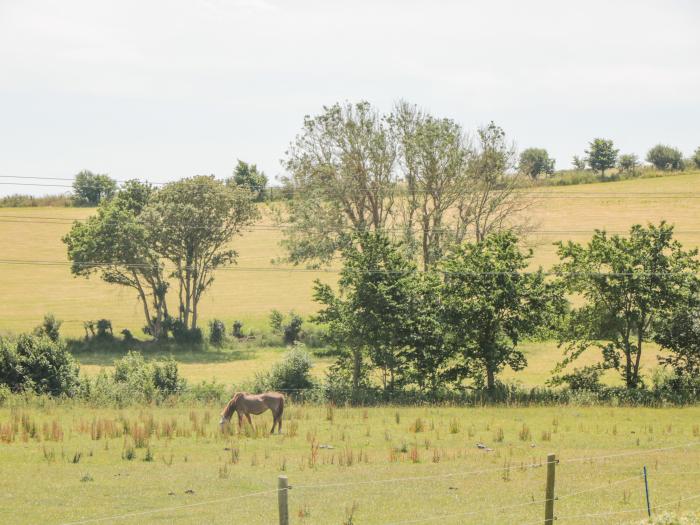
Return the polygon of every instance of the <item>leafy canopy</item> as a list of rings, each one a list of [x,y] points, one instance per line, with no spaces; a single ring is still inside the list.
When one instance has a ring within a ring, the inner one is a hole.
[[[619,150],[614,148],[613,141],[600,138],[597,138],[589,143],[589,147],[586,151],[586,161],[593,171],[598,171],[604,176],[606,170],[616,166]]]
[[[445,275],[441,296],[444,307],[444,322],[448,343],[459,357],[451,371],[455,379],[468,378],[493,390],[497,374],[507,365],[515,371],[525,368],[526,358],[518,346],[523,338],[535,334],[542,326],[547,325],[564,306],[564,300],[557,285],[547,282],[541,269],[534,272],[526,271],[532,252],[524,253],[519,249],[517,236],[510,232],[501,232],[489,236],[479,243],[465,243],[448,256],[440,266]]]
[[[655,322],[685,302],[697,285],[696,273],[700,267],[696,258],[697,250],[684,251],[680,243],[673,239],[673,227],[663,222],[656,226],[650,223],[646,228],[635,224],[627,237],[616,235],[608,236],[605,231],[597,231],[586,246],[569,241],[557,243],[561,263],[554,268],[569,292],[581,296],[586,303],[573,311],[560,337],[560,344],[565,346],[565,359],[556,369],[562,369],[589,348],[598,348],[602,354],[604,368],[618,370],[629,389],[641,384],[640,365],[644,342],[649,339]]]

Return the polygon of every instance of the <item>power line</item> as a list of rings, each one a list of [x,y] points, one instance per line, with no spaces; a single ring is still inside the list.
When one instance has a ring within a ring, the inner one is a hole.
[[[610,277],[636,277],[669,276],[696,277],[695,273],[682,271],[672,272],[561,272],[550,271],[476,272],[451,272],[437,270],[440,275],[469,276],[522,276],[529,275],[556,276],[576,276],[585,277],[589,276]],[[201,268],[184,266],[180,268],[140,263],[131,263],[88,261],[63,261],[12,259],[0,259],[0,264],[14,265],[55,266],[73,266],[87,268],[96,268],[159,269],[166,271],[189,270],[193,271],[212,270],[212,268],[207,266]],[[342,269],[320,268],[301,268],[224,266],[213,269],[226,271],[245,272],[307,273],[341,273]],[[353,273],[391,275],[407,275],[414,272],[408,271],[376,270],[358,270]],[[416,270],[415,273],[426,273],[421,270]]]
[[[557,190],[558,186],[549,186],[552,191],[535,190],[524,188],[517,188],[505,190],[494,189],[492,193],[498,193],[506,191],[510,194],[522,194],[532,196],[552,198],[568,198],[633,197],[642,196],[662,198],[700,198],[700,193],[696,192],[633,192],[629,191],[623,192],[579,192],[564,190]],[[417,190],[411,191],[397,183],[399,185],[384,191],[380,191],[367,188],[352,188],[352,192],[363,192],[381,195],[387,197],[396,196],[433,194],[428,190]],[[272,195],[275,191],[288,195],[294,195],[310,192],[306,189],[277,186],[271,186],[260,191]],[[60,187],[69,189],[73,189],[73,185],[66,185],[47,183],[5,182],[0,182],[0,185]],[[7,179],[66,181],[72,181],[73,179],[57,177],[37,177],[0,175],[0,178]],[[161,186],[176,182],[153,182],[144,180],[132,179],[147,184]],[[319,191],[320,196],[328,195],[329,191]],[[126,180],[114,180],[122,184],[129,181]],[[392,189],[399,190],[393,194]]]
[[[0,223],[17,224],[38,224],[71,225],[75,222],[85,222],[96,216],[80,218],[76,217],[61,217],[14,215],[2,214],[0,218]],[[525,236],[543,234],[547,235],[562,234],[593,234],[597,230],[610,234],[622,234],[629,233],[629,230],[608,230],[601,228],[595,229],[580,229],[534,230],[526,232]],[[387,227],[379,228],[371,231],[384,232],[412,233],[435,232],[450,233],[455,232],[457,228],[430,228],[426,229],[418,228]],[[250,225],[240,227],[241,232],[252,231],[265,231],[276,232],[293,231],[296,227],[288,223],[279,225]],[[337,228],[325,230],[314,230],[314,233],[321,234],[337,233],[341,231],[356,231],[351,225]],[[700,230],[674,230],[675,234],[700,234]],[[205,226],[188,225],[186,229],[207,229]],[[116,220],[101,221],[101,224],[118,224]]]

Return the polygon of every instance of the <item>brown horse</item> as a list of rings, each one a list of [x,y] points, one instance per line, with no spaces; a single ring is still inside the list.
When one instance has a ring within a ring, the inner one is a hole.
[[[270,392],[254,395],[242,392],[237,392],[231,399],[221,414],[220,424],[222,428],[231,418],[235,410],[238,414],[239,430],[242,426],[243,422],[243,415],[247,418],[248,422],[252,425],[250,414],[259,415],[269,409],[273,415],[273,422],[271,433],[274,433],[276,424],[278,427],[278,433],[281,433],[282,417],[284,406],[284,398],[283,394],[276,392]]]

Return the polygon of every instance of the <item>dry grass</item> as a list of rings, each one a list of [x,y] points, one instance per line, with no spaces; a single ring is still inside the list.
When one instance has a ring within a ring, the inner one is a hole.
[[[541,519],[546,453],[558,454],[556,514],[562,517],[599,510],[624,511],[643,508],[641,466],[649,468],[655,505],[699,493],[700,477],[694,474],[700,461],[700,445],[661,451],[655,449],[697,442],[698,407],[678,409],[551,407],[523,408],[462,408],[426,407],[401,409],[405,420],[430,422],[418,437],[408,425],[395,425],[395,408],[335,408],[334,421],[327,420],[327,407],[289,406],[287,428],[294,424],[298,431],[273,436],[255,431],[255,427],[269,428],[269,417],[259,416],[247,432],[220,433],[216,419],[210,416],[218,407],[155,407],[120,410],[94,409],[78,405],[66,407],[48,405],[43,408],[0,408],[0,428],[3,432],[0,490],[13,496],[13,506],[0,506],[0,523],[58,523],[195,504],[267,490],[271,493],[229,502],[224,501],[141,516],[130,523],[158,520],[169,523],[231,523],[265,524],[276,522],[276,477],[283,471],[294,488],[290,493],[290,510],[310,523],[341,523],[349,518],[346,509],[357,507],[352,516],[356,523],[376,524],[464,513],[477,513],[438,519],[445,523],[530,523]],[[63,429],[46,439],[41,431],[23,441],[22,434],[32,428],[52,428]],[[472,439],[449,431],[455,421],[474,434]],[[696,500],[667,509],[685,511],[699,508]],[[621,521],[642,519],[643,512],[621,514]],[[605,455],[616,455],[603,460],[586,459]],[[566,494],[596,489],[570,498]],[[386,483],[366,483],[380,480],[394,480]],[[142,449],[134,443],[143,439]]]
[[[534,264],[549,267],[555,260],[555,250],[551,243],[559,239],[585,241],[593,229],[624,230],[634,223],[665,219],[677,226],[679,239],[688,247],[700,246],[700,199],[680,196],[664,197],[638,194],[655,192],[682,193],[700,187],[700,171],[674,176],[575,186],[543,188],[537,191],[545,194],[536,202],[531,215],[539,230],[556,231],[563,233],[534,234],[528,241],[535,250]],[[116,332],[126,327],[136,334],[143,324],[141,310],[132,291],[106,285],[98,279],[74,279],[66,266],[1,265],[0,284],[4,299],[0,305],[0,330],[20,331],[32,328],[49,311],[65,321],[64,334],[81,335],[83,321],[97,318],[111,318]],[[265,325],[267,315],[273,307],[286,312],[292,308],[306,315],[317,308],[312,299],[312,284],[316,277],[331,283],[335,275],[321,272],[258,272],[251,269],[272,267],[271,259],[283,254],[277,242],[282,238],[280,232],[258,230],[246,234],[234,243],[241,256],[234,270],[218,271],[214,285],[202,303],[203,326],[212,317],[224,319],[229,327],[234,319],[242,319],[247,327]],[[2,259],[57,261],[66,261],[65,249],[59,238],[69,230],[69,224],[44,224],[52,222],[39,217],[84,218],[95,210],[80,208],[17,208],[0,211],[0,215],[12,215],[45,222],[41,223],[4,222],[0,222],[0,237],[4,239]],[[570,233],[583,229],[586,233]]]

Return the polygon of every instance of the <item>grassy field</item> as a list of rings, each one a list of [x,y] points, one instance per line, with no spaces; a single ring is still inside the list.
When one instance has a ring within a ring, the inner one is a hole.
[[[51,406],[40,408],[0,408],[0,522],[58,524],[135,513],[131,516],[104,520],[111,523],[239,523],[267,525],[276,522],[276,476],[286,473],[293,487],[289,494],[291,524],[369,524],[408,523],[479,524],[542,523],[546,453],[555,452],[560,460],[556,476],[556,515],[567,523],[638,523],[644,516],[642,465],[649,467],[651,496],[655,512],[698,510],[700,499],[677,500],[700,494],[700,408],[655,409],[633,408],[450,408],[446,407],[361,409],[291,406],[286,410],[282,435],[267,436],[271,416],[257,416],[257,427],[246,434],[221,434],[218,430],[218,407],[152,408],[117,410]],[[598,517],[571,517],[605,512],[620,512]]]

